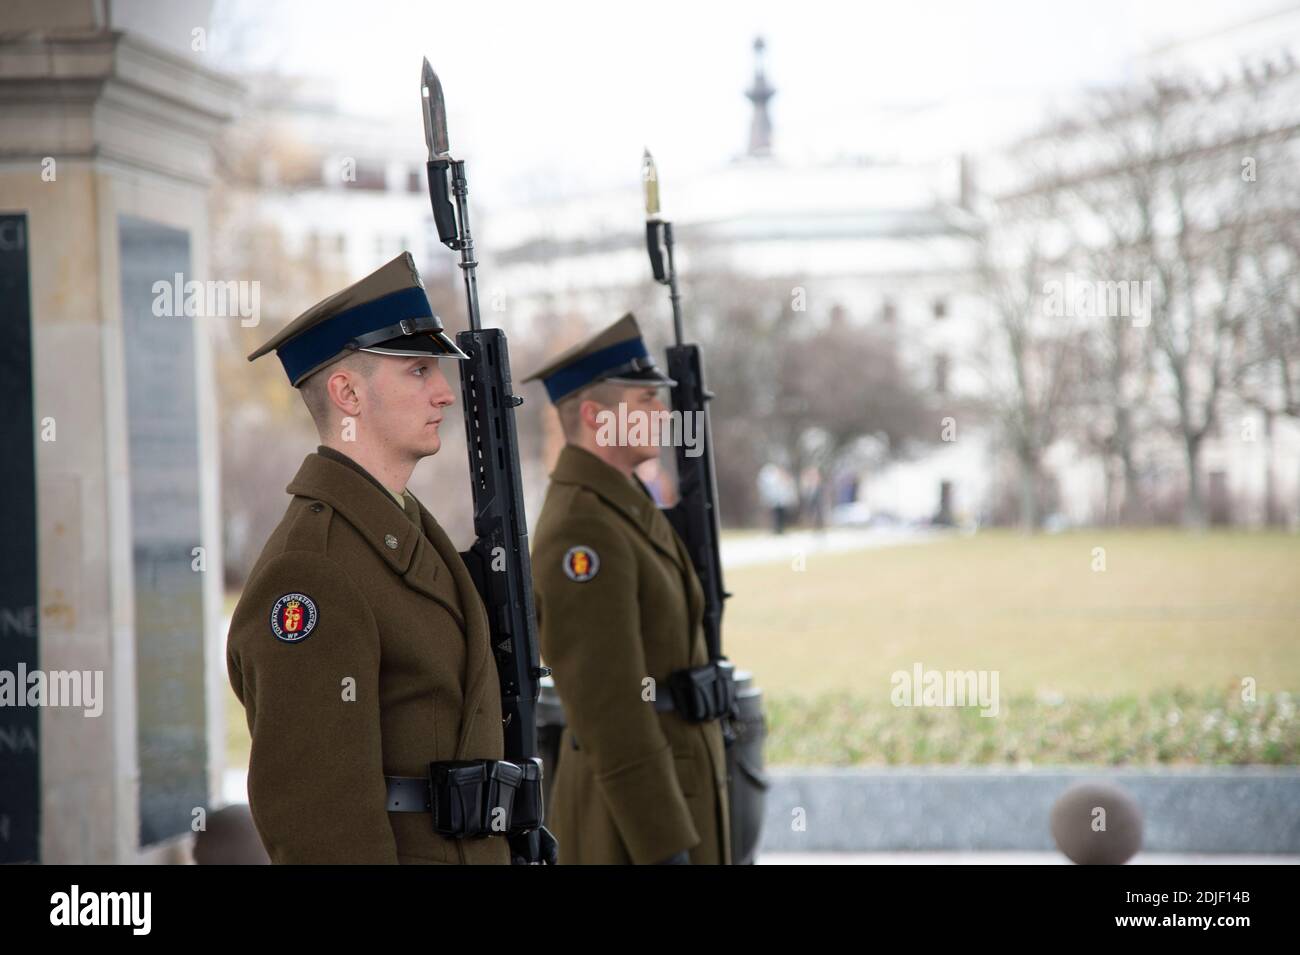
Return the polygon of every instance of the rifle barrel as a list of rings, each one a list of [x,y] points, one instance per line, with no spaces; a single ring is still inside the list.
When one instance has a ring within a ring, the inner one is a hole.
[[[667,262],[667,283],[669,287],[674,326],[675,344],[679,345],[683,344],[684,336],[682,313],[674,256],[674,244],[672,223],[666,221],[661,223]]]
[[[467,316],[471,330],[477,331],[482,328],[477,288],[474,245],[469,224],[468,205],[468,187],[462,159],[451,162],[452,186],[460,229],[459,242],[460,261],[459,266],[463,272],[467,303]]]

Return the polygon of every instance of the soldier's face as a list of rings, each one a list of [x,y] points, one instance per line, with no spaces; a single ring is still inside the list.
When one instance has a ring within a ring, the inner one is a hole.
[[[368,382],[370,394],[371,428],[390,449],[397,454],[419,458],[435,454],[442,447],[439,432],[445,408],[454,402],[454,393],[436,358],[385,357]]]
[[[660,447],[655,439],[657,433],[656,427],[662,413],[668,411],[659,396],[659,389],[651,387],[627,387],[622,400],[626,403],[628,421],[640,419],[649,423],[643,430],[629,429],[628,453],[634,465],[659,457]]]

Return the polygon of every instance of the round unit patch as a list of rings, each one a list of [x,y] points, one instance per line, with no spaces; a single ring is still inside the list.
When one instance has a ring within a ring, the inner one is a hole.
[[[579,545],[569,549],[563,557],[563,570],[568,577],[576,582],[586,582],[595,577],[599,569],[600,561],[596,552],[591,548],[584,545]]]
[[[296,643],[306,639],[313,631],[318,621],[317,607],[311,598],[301,593],[290,593],[281,597],[276,601],[270,616],[270,626],[275,637],[282,642]]]

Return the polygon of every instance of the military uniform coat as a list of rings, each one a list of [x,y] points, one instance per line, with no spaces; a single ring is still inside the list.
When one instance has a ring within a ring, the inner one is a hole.
[[[486,614],[466,568],[443,530],[424,507],[408,496],[406,512],[380,483],[345,456],[325,448],[307,457],[287,490],[293,498],[250,575],[232,619],[227,651],[228,678],[245,709],[252,742],[248,781],[251,815],[273,863],[509,863],[509,850],[503,836],[474,840],[447,839],[433,832],[429,813],[388,813],[384,775],[425,777],[429,761],[503,757],[503,740],[498,675],[490,653]]]
[[[674,712],[657,713],[648,693],[667,694],[669,673],[709,662],[702,628],[703,592],[680,538],[643,487],[585,450],[568,445],[559,457],[535,531],[532,562],[543,660],[551,669],[567,717],[546,823],[559,841],[560,863],[656,863],[687,849],[693,864],[719,864],[729,861],[729,832],[724,745],[718,722],[692,724]]]

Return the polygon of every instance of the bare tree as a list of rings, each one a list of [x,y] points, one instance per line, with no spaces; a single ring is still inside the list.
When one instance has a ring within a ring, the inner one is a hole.
[[[1103,460],[1107,484],[1107,514],[1114,513],[1116,468],[1124,485],[1120,519],[1130,521],[1144,517],[1139,453],[1165,433],[1176,435],[1185,471],[1184,524],[1203,527],[1207,519],[1201,471],[1204,443],[1216,430],[1228,392],[1241,389],[1248,344],[1256,346],[1249,378],[1258,385],[1261,375],[1281,373],[1274,360],[1287,335],[1282,298],[1295,270],[1287,262],[1275,274],[1271,293],[1251,293],[1260,243],[1267,239],[1269,219],[1288,219],[1255,181],[1255,166],[1270,149],[1295,139],[1292,111],[1271,108],[1269,100],[1284,96],[1293,63],[1248,70],[1213,87],[1191,80],[1159,79],[1093,94],[1066,119],[1051,123],[1024,143],[1016,157],[1026,182],[1000,202],[1001,217],[1022,225],[1012,242],[1030,249],[1021,260],[1050,270],[1078,267],[1093,285],[1115,288],[1140,283],[1144,308],[1124,315],[1096,307],[1088,332],[1077,339],[1079,361],[1070,430]],[[1258,318],[1251,343],[1247,320],[1253,299]]]
[[[1292,184],[1282,189],[1269,190],[1276,199],[1271,220],[1260,241],[1255,246],[1248,266],[1250,276],[1244,351],[1233,384],[1236,395],[1263,414],[1266,446],[1264,523],[1274,525],[1282,523],[1282,511],[1277,497],[1274,452],[1275,421],[1280,417],[1300,418],[1300,228]],[[1284,164],[1278,162],[1262,173],[1283,181]]]
[[[843,464],[864,438],[874,439],[889,457],[895,457],[930,433],[934,417],[927,396],[908,377],[899,360],[893,336],[878,326],[855,324],[842,312],[833,309],[826,323],[791,331],[777,375],[782,395],[774,417],[785,455],[798,479],[811,468],[821,476],[821,489],[840,476]],[[799,481],[800,498],[805,499],[810,490]]]
[[[1148,337],[1128,319],[1120,316],[1100,321],[1092,333],[1080,336],[1078,391],[1073,430],[1102,463],[1104,484],[1103,518],[1107,523],[1133,524],[1146,522],[1150,517],[1144,498],[1139,450],[1142,438],[1151,432],[1154,422],[1148,398],[1154,390],[1155,369]],[[1104,259],[1093,266],[1092,275],[1125,274],[1121,268],[1109,267]]]
[[[687,309],[687,336],[703,345],[707,385],[716,396],[711,404],[715,465],[723,520],[732,525],[749,525],[757,519],[759,509],[754,478],[763,464],[771,460],[772,446],[785,440],[776,436],[773,416],[779,408],[778,370],[787,353],[785,336],[793,324],[790,309],[790,281],[757,279],[717,267],[693,269],[682,290]]]
[[[987,384],[987,409],[997,423],[1017,465],[1019,490],[1019,524],[1024,531],[1036,530],[1041,521],[1040,492],[1045,454],[1063,432],[1065,413],[1077,394],[1077,367],[1078,335],[1072,315],[1049,315],[1044,307],[1045,286],[1056,265],[1046,250],[1045,224],[1056,220],[1052,195],[1031,193],[1005,202],[982,240],[978,260],[979,275],[988,308],[989,334],[984,338],[980,360]],[[994,253],[995,246],[1004,253],[1000,259]]]
[[[1150,290],[1150,345],[1170,386],[1167,423],[1180,438],[1187,476],[1183,523],[1197,528],[1206,524],[1201,462],[1204,442],[1216,427],[1224,395],[1238,375],[1244,323],[1243,266],[1258,235],[1262,195],[1242,173],[1241,159],[1279,136],[1254,108],[1266,85],[1248,73],[1243,80],[1214,89],[1189,81],[1163,79],[1098,95],[1085,119],[1071,130],[1081,142],[1085,162],[1060,184],[1086,210],[1086,224],[1101,235],[1090,252],[1103,266],[1142,275]],[[1131,461],[1133,411],[1138,394],[1123,384],[1143,381],[1141,365],[1132,361],[1139,353],[1120,326],[1113,325],[1101,359],[1115,386],[1111,404],[1115,452]],[[1135,476],[1126,463],[1126,485]]]
[[[823,488],[836,478],[860,439],[879,436],[890,453],[897,453],[921,433],[933,416],[927,413],[924,397],[908,379],[891,342],[880,330],[816,303],[815,284],[792,278],[760,279],[719,268],[696,268],[684,292],[691,334],[705,347],[706,377],[716,397],[711,410],[714,425],[715,461],[724,519],[731,523],[750,523],[757,515],[755,477],[763,463],[780,461],[800,483],[805,472],[815,468],[821,475]],[[795,290],[811,288],[814,303],[808,312],[794,310]],[[800,484],[801,499],[811,489]]]

